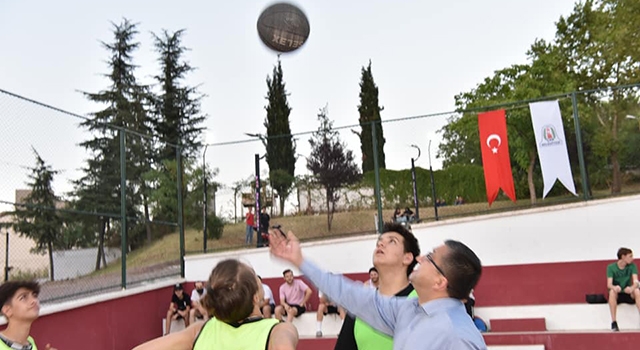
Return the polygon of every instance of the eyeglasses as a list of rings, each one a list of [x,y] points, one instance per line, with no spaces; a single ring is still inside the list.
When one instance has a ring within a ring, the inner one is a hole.
[[[443,270],[437,265],[433,259],[432,254],[433,253],[430,253],[426,254],[427,261],[428,259],[430,263],[433,264],[433,265],[442,276],[446,277],[446,276]]]

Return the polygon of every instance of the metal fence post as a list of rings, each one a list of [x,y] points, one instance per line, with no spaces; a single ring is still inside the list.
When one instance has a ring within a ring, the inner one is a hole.
[[[185,252],[184,227],[183,222],[183,211],[182,178],[182,168],[181,147],[177,145],[176,149],[177,171],[177,185],[178,217],[179,239],[180,261],[180,271],[181,277],[185,277],[185,264],[184,260]]]
[[[382,233],[383,225],[384,223],[382,215],[382,204],[380,180],[378,157],[376,127],[376,121],[371,121],[372,129],[372,140],[374,164],[375,185],[375,189],[377,208],[378,233]]]
[[[577,96],[576,92],[572,92],[571,96],[573,111],[573,115],[576,137],[577,150],[581,176],[583,195],[584,200],[589,200],[590,196],[589,191],[589,187],[586,169],[584,158],[583,148],[579,118],[577,100]]]
[[[127,238],[127,228],[126,205],[126,145],[125,138],[126,132],[124,128],[121,128],[119,132],[120,150],[120,159],[121,181],[120,185],[121,187],[121,209],[120,213],[121,217],[121,285],[122,289],[126,289],[127,286],[126,273]]]

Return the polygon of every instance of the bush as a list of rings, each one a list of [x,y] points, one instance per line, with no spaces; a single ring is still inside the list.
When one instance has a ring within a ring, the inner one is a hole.
[[[222,219],[216,216],[207,216],[207,235],[208,239],[214,239],[219,240],[222,236],[225,224]]]

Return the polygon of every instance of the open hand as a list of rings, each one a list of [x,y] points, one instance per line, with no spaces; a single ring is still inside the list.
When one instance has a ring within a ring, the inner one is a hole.
[[[286,238],[281,235],[279,231],[269,230],[269,241],[270,251],[272,255],[292,263],[299,268],[303,260],[299,239],[290,231],[288,232]]]

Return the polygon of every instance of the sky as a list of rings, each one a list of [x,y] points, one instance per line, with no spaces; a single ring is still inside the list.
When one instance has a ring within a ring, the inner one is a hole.
[[[310,37],[302,48],[281,58],[291,112],[290,123],[293,134],[318,128],[317,113],[326,104],[334,126],[357,125],[361,69],[371,60],[374,79],[378,87],[383,120],[453,111],[455,95],[473,88],[496,70],[527,61],[526,51],[536,39],[553,40],[557,20],[571,12],[575,0],[455,0],[449,1],[385,0],[297,0],[296,4],[307,14],[311,28]],[[191,50],[184,57],[196,69],[184,83],[198,86],[206,96],[201,108],[208,116],[204,138],[207,144],[248,139],[245,133],[264,133],[266,79],[277,62],[277,54],[260,43],[255,23],[262,10],[273,2],[249,0],[221,1],[82,1],[78,0],[38,1],[0,0],[0,88],[83,116],[103,108],[88,101],[81,92],[97,92],[108,87],[107,53],[99,42],[112,42],[111,23],[127,18],[138,24],[140,47],[135,54],[136,76],[141,83],[150,84],[158,70],[151,32],[186,29],[183,44]],[[0,200],[13,201],[15,188],[25,188],[27,166],[34,165],[31,146],[59,172],[54,189],[61,194],[71,189],[70,180],[78,178],[87,154],[78,144],[90,137],[78,124],[81,119],[0,94],[0,124],[4,137],[0,137],[0,169],[4,175],[0,187]],[[417,152],[411,145],[416,145],[423,151],[415,166],[429,168],[428,145],[431,140],[431,161],[436,170],[442,165],[436,154],[440,136],[437,132],[447,121],[445,115],[384,124],[386,164],[389,169],[406,169]],[[207,166],[220,169],[217,181],[229,185],[254,174],[253,154],[264,154],[264,148],[258,141],[231,146],[210,146],[205,159]],[[309,134],[297,137],[296,174],[308,174],[304,157],[309,154]],[[360,160],[360,141],[349,128],[340,132],[340,137]],[[228,189],[221,192],[217,212],[227,216],[233,209]]]

